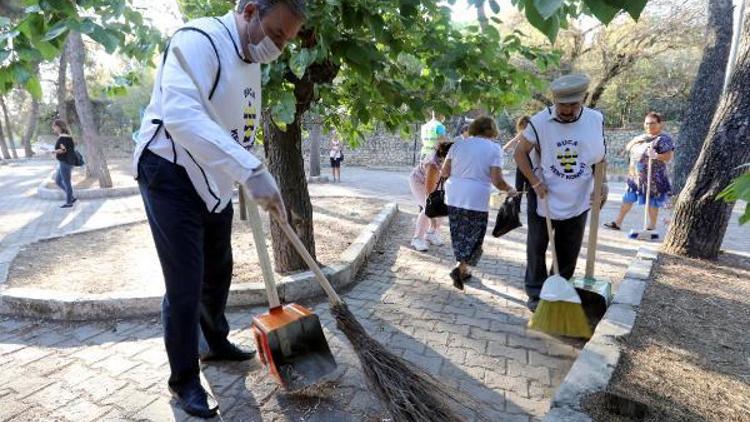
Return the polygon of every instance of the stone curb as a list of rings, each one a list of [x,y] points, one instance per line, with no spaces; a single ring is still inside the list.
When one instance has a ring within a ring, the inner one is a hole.
[[[647,247],[641,247],[637,255],[630,264],[614,298],[605,315],[597,327],[592,337],[587,343],[556,392],[544,422],[574,422],[593,421],[584,411],[582,405],[582,400],[590,394],[605,391],[608,385],[620,358],[621,352],[620,340],[631,332],[647,285],[650,279],[654,263],[658,257],[657,251]]]
[[[91,294],[77,294],[29,288],[9,288],[0,291],[0,314],[56,320],[78,321],[155,315],[160,312],[162,296],[145,296],[140,292],[124,292],[117,295]],[[389,202],[346,250],[341,253],[339,263],[323,269],[324,273],[336,289],[341,289],[351,284],[373,250],[377,242],[389,227],[398,212],[397,204]],[[308,271],[277,279],[280,300],[287,302],[316,298],[325,295],[311,271]],[[232,286],[228,300],[228,306],[266,305],[267,301],[264,284],[259,283],[240,283]],[[5,282],[10,264],[20,248],[16,247],[12,252],[10,247],[0,254],[0,286]]]
[[[80,199],[92,199],[109,198],[134,195],[139,194],[139,189],[137,185],[136,186],[118,187],[103,189],[99,188],[91,189],[75,189],[74,192],[76,197]],[[56,188],[48,188],[47,185],[50,181],[54,181],[54,172],[40,183],[37,188],[37,198],[49,200],[66,200],[64,192]]]

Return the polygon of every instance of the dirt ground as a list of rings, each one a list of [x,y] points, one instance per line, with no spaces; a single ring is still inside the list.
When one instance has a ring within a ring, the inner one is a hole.
[[[655,282],[648,287],[633,332],[625,341],[624,352],[606,393],[597,395],[584,405],[597,422],[655,421],[750,421],[750,284],[750,258],[725,253],[716,261],[706,261],[670,256],[661,257]]]
[[[131,172],[132,158],[118,158],[116,159],[108,159],[107,163],[114,187],[121,187],[136,186],[137,184],[133,177]],[[94,178],[86,178],[85,174],[84,167],[75,167],[71,175],[74,189],[84,189],[99,188],[98,179]],[[47,187],[52,189],[57,188],[54,182],[48,182]],[[51,160],[51,170],[54,164]]]
[[[163,290],[163,280],[160,266],[148,224],[144,222],[90,233],[69,236],[26,246],[12,263],[8,281],[10,287],[26,287],[80,293],[130,292],[134,294],[161,294]],[[383,202],[369,199],[336,197],[332,198],[313,198],[317,258],[323,265],[330,265],[339,261],[340,254],[353,242],[367,224],[382,210]],[[233,226],[234,283],[251,282],[262,282],[260,269],[249,223],[239,220],[239,210],[235,205],[235,216]],[[264,228],[267,235],[269,249],[271,244],[267,217],[264,215]]]

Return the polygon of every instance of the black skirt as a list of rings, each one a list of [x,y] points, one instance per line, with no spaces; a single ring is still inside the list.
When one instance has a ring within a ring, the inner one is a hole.
[[[482,247],[487,228],[488,220],[488,212],[482,212],[453,207],[448,206],[448,212],[452,244],[455,258],[457,262],[463,262],[474,267],[481,258],[483,251]]]

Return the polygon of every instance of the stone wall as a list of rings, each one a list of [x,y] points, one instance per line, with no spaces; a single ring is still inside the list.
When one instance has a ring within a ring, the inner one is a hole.
[[[370,137],[357,148],[345,148],[345,154],[344,166],[405,167],[412,167],[415,154],[415,139],[414,135],[409,139],[404,139],[397,135],[382,131]],[[627,171],[628,158],[624,151],[625,145],[634,137],[641,134],[641,130],[623,129],[609,129],[604,132],[607,138],[608,160],[612,169],[621,172]],[[321,159],[321,168],[329,167],[329,148],[330,136],[323,135],[321,141],[320,155]],[[306,167],[309,166],[310,142],[308,137],[303,142],[303,149],[305,156]],[[506,156],[506,167],[513,168],[512,158]],[[418,160],[421,142],[417,139],[416,146],[416,157]],[[505,136],[502,140],[506,142],[509,138]]]

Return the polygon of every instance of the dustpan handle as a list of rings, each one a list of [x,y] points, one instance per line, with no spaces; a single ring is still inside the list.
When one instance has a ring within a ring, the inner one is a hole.
[[[648,227],[648,215],[650,203],[651,184],[652,170],[652,159],[649,154],[649,157],[647,167],[646,193],[645,206],[644,211],[644,215],[643,230],[646,231]]]
[[[601,206],[602,187],[607,165],[606,161],[602,161],[595,165],[594,173],[594,191],[591,215],[589,226],[589,235],[587,249],[587,257],[585,273],[585,278],[590,279],[594,277],[594,273],[596,254],[598,239],[598,231]]]
[[[277,222],[295,249],[300,255],[306,263],[310,269],[315,275],[317,280],[325,292],[329,299],[334,304],[342,304],[342,301],[329,282],[314,259],[309,253],[302,242],[287,221],[281,221],[277,219]]]
[[[548,202],[549,198],[549,190],[543,200],[545,208],[546,214],[545,220],[548,233],[549,240],[550,242],[553,261],[553,269],[555,274],[559,275],[558,259],[557,259],[554,233],[550,217],[549,204]]]
[[[247,194],[246,208],[248,213],[248,217],[251,227],[258,257],[261,268],[265,286],[269,302],[269,308],[276,308],[281,305],[274,279],[275,276],[272,267],[266,244],[266,241],[257,205]]]

